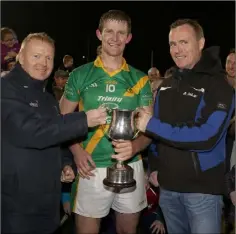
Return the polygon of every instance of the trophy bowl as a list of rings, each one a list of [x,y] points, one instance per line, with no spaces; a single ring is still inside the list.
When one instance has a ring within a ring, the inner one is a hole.
[[[112,114],[111,118],[111,122],[107,131],[107,135],[110,139],[115,141],[126,140],[130,140],[134,139],[137,135],[139,131],[136,131],[134,123],[134,119],[136,112],[135,110],[120,109],[116,108],[110,110]],[[106,177],[103,181],[105,188],[113,192],[120,193],[133,192],[136,188],[136,182],[133,177],[134,175],[134,171],[132,167],[121,161],[117,161],[115,164],[107,168],[107,172]]]

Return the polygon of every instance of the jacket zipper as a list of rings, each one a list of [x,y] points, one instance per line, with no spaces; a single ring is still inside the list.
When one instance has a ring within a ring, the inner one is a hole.
[[[180,90],[180,83],[182,79],[181,77],[178,77],[177,82],[177,90],[178,94]]]
[[[196,153],[195,152],[191,152],[192,159],[195,172],[195,173],[197,177],[199,173],[198,169],[198,166],[196,157]]]

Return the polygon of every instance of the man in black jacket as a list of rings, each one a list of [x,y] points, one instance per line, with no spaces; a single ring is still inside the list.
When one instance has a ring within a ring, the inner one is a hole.
[[[60,179],[65,182],[73,181],[74,174],[70,166],[70,162],[65,161],[61,162],[61,154],[60,144],[69,141],[76,139],[87,134],[87,128],[105,123],[106,115],[104,109],[92,110],[86,113],[81,112],[64,115],[60,115],[57,101],[51,95],[44,91],[44,81],[50,74],[53,68],[54,52],[54,43],[52,39],[44,33],[35,33],[27,36],[23,42],[21,48],[19,55],[19,62],[14,69],[1,80],[1,108],[2,152],[2,188],[1,192],[2,198],[1,204],[2,212],[2,233],[7,234],[46,234],[53,233],[59,225],[59,215],[61,188]]]
[[[152,162],[158,172],[158,181],[161,189],[160,202],[169,233],[220,233],[221,228],[222,196],[224,188],[225,137],[234,106],[234,99],[232,90],[225,78],[226,76],[221,64],[219,56],[219,50],[216,46],[202,51],[205,43],[202,27],[195,21],[189,19],[177,20],[172,24],[169,35],[170,53],[177,66],[172,76],[163,82],[156,97],[154,107],[154,117],[142,110],[140,110],[137,128],[153,137],[153,143],[151,147],[156,156]]]

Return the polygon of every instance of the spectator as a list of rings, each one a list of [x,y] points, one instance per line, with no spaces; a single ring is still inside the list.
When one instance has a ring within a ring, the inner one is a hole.
[[[62,70],[66,71],[70,73],[74,68],[74,61],[72,56],[70,55],[65,55],[63,58],[63,63],[59,68],[58,70]]]
[[[102,51],[102,45],[100,45],[97,47],[97,51],[95,52],[97,52],[97,56],[100,56]]]
[[[64,92],[64,88],[69,76],[69,72],[62,70],[57,70],[55,73],[54,77],[54,81],[55,81],[53,85],[53,93],[56,99],[56,100],[60,101],[61,98]]]
[[[148,165],[147,160],[143,160],[144,165],[145,177],[145,184],[147,199],[148,206],[143,211],[140,218],[140,224],[139,226],[144,234],[158,233],[163,234],[165,233],[165,229],[164,218],[160,207],[158,203],[159,203],[159,189],[154,187],[153,186],[150,182],[149,180],[149,176]]]
[[[15,33],[12,29],[6,27],[2,28],[1,29],[1,63],[3,67],[8,59],[15,59],[19,51],[20,47],[20,45],[18,41]]]
[[[172,76],[175,69],[174,67],[169,67],[171,68],[167,69],[164,75],[165,78],[170,78]]]
[[[235,88],[236,84],[235,79],[236,81],[236,75],[235,71],[236,67],[236,61],[235,63],[236,57],[235,50],[236,49],[232,48],[226,59],[226,66],[225,64],[227,75],[227,79],[230,85]]]

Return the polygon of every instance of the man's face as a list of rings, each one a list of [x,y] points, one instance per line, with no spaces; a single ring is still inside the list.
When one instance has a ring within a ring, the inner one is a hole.
[[[175,28],[170,30],[169,37],[170,53],[176,65],[181,69],[192,69],[195,65],[200,59],[201,56],[201,52],[204,46],[205,41],[202,37],[199,41],[197,38],[194,30],[190,25],[186,24]]]
[[[160,74],[159,71],[155,68],[151,68],[151,69],[148,74],[150,82],[152,83],[154,81],[159,79],[160,78]]]
[[[66,83],[68,79],[68,77],[55,77],[55,82],[57,87],[64,88]]]
[[[72,67],[73,65],[73,59],[69,59],[66,63],[66,65],[65,63],[66,67]]]
[[[35,39],[32,39],[32,40],[28,42],[25,46],[25,47],[19,55],[19,61],[25,71],[33,78],[37,80],[44,80],[48,78],[52,71],[54,63],[54,48],[47,42]]]
[[[110,56],[114,56],[114,57],[123,55],[123,52],[127,43],[129,43],[132,37],[132,35],[128,33],[128,26],[126,22],[124,21],[109,20],[105,21],[103,26],[103,30],[101,33],[98,29],[96,32],[98,38],[102,43],[102,51],[103,51]]]
[[[16,40],[15,39],[14,35],[12,33],[9,33],[5,34],[5,35],[2,42],[4,44],[8,47],[10,48],[14,46]]]
[[[236,78],[235,70],[236,62],[235,64],[236,54],[234,53],[230,53],[227,58],[226,61],[226,71],[229,77],[234,78]]]

